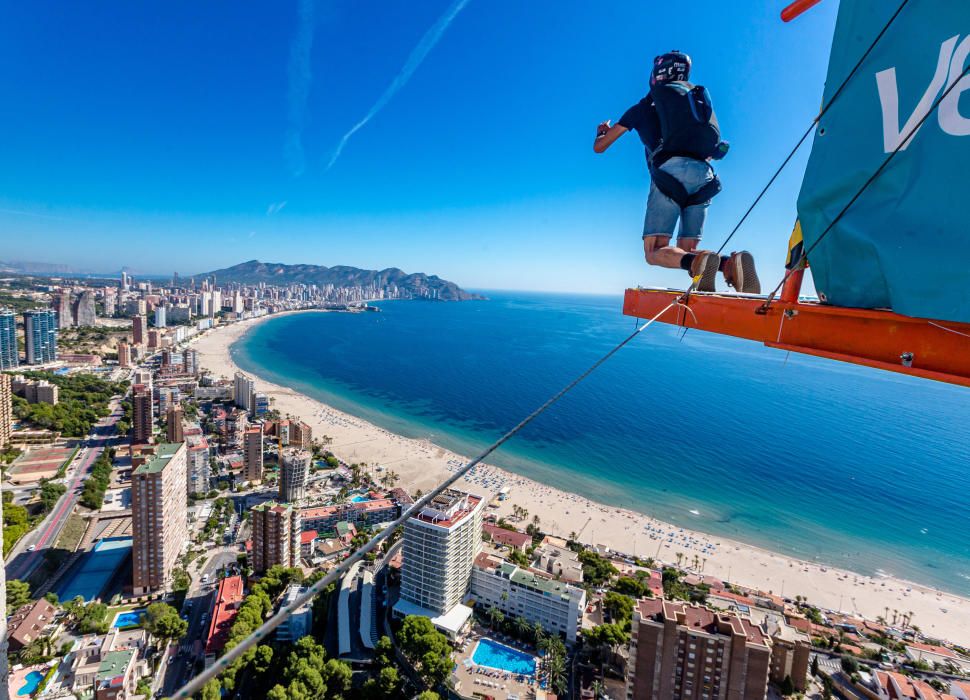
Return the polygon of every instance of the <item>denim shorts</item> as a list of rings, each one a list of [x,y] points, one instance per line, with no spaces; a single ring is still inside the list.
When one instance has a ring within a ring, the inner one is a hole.
[[[679,218],[681,223],[677,239],[701,239],[709,203],[694,205],[681,210],[677,204],[661,192],[651,180],[643,229],[643,237],[659,235],[672,237]],[[714,178],[713,168],[705,161],[676,156],[662,164],[661,169],[677,178],[691,195]]]

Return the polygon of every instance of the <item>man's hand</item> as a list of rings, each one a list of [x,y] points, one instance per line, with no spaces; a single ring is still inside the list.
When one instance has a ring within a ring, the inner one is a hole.
[[[594,140],[593,148],[596,153],[603,153],[623,134],[627,131],[626,127],[619,125],[611,125],[611,121],[608,120],[601,123],[597,126],[596,137]]]

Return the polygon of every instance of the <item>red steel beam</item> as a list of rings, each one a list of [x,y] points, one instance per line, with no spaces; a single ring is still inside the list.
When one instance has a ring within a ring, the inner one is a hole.
[[[767,346],[970,387],[970,324],[907,317],[887,311],[838,307],[809,302],[774,302],[764,314],[756,313],[764,302],[763,298],[695,293],[687,301],[688,312],[682,305],[669,310],[658,319],[662,322],[761,342]],[[639,318],[652,318],[684,293],[676,290],[628,289],[625,294],[623,314]]]

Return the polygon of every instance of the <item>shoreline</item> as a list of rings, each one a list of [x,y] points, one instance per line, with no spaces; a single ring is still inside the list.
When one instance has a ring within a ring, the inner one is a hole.
[[[970,645],[970,631],[958,621],[970,619],[970,599],[895,577],[871,577],[840,568],[802,560],[731,539],[675,526],[640,512],[604,504],[545,485],[511,471],[483,463],[474,469],[455,485],[487,497],[507,485],[512,493],[492,512],[511,521],[512,505],[526,507],[530,516],[518,526],[522,527],[537,514],[544,532],[566,537],[575,531],[578,540],[588,545],[604,545],[613,550],[676,565],[678,553],[682,555],[680,567],[750,588],[789,597],[805,596],[813,605],[873,620],[877,617],[912,611],[914,623],[928,636],[937,636],[952,642]],[[315,438],[326,435],[334,439],[329,449],[345,461],[384,465],[401,476],[398,484],[411,492],[429,490],[468,459],[426,440],[403,437],[251,372],[280,414],[298,416],[312,426]],[[198,352],[200,366],[227,379],[240,369],[232,359],[231,346],[255,326],[272,318],[288,314],[327,311],[299,310],[240,322],[212,329],[190,343]]]

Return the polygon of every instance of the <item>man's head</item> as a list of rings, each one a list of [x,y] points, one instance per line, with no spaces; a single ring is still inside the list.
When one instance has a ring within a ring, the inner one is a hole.
[[[679,51],[672,51],[656,57],[653,64],[650,81],[650,85],[675,81],[685,81],[689,79],[691,66],[691,58],[686,54]]]

